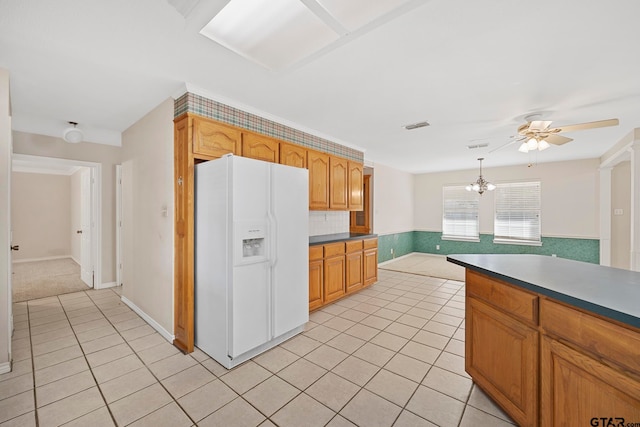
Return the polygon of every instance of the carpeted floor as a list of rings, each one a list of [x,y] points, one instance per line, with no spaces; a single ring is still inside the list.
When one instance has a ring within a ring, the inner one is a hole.
[[[22,263],[13,263],[12,287],[13,303],[73,292],[82,291],[90,289],[80,278],[80,266],[70,258],[53,260],[28,262]]]
[[[404,272],[447,279],[461,281],[465,281],[465,269],[458,265],[448,262],[446,256],[420,253],[412,253],[396,260],[386,262],[379,265],[379,269]]]

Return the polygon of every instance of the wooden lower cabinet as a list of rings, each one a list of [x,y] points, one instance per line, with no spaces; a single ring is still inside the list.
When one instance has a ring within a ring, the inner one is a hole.
[[[310,246],[309,267],[309,309],[313,310],[332,302],[349,294],[356,292],[377,281],[377,239],[366,239],[320,245]],[[319,256],[322,252],[324,257]]]
[[[365,239],[363,242],[363,285],[368,286],[376,282],[377,282],[378,266],[378,242],[376,237],[372,239]]]
[[[537,330],[475,298],[468,298],[466,306],[465,368],[479,386],[506,410],[520,426],[537,426],[538,391],[538,348],[539,336]]]
[[[579,351],[543,335],[541,346],[541,420],[543,426],[562,426],[566,425],[587,426],[627,425],[628,422],[640,422],[640,382]],[[606,418],[603,424],[602,418]]]
[[[345,255],[339,255],[324,259],[324,302],[327,303],[335,300],[341,297],[345,294]]]
[[[322,246],[311,246],[309,249],[309,310],[316,309],[324,304],[324,292],[323,288],[324,284],[324,273],[323,250]]]
[[[467,269],[466,288],[465,369],[476,383],[520,426],[618,426],[637,425],[640,421],[640,329],[612,320]]]
[[[363,255],[362,251],[357,252],[346,255],[346,293],[351,293],[362,289],[363,285]]]

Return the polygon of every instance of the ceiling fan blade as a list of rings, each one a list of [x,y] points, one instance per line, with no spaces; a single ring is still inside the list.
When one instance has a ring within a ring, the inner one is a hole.
[[[571,132],[581,130],[611,126],[615,126],[619,124],[619,119],[609,119],[607,120],[603,120],[597,121],[578,124],[564,126],[549,130],[549,132],[557,133],[566,132]]]
[[[528,131],[532,132],[539,132],[543,131],[548,128],[552,121],[532,121],[529,125]]]
[[[555,134],[550,134],[543,139],[550,144],[557,145],[562,145],[573,140],[574,139]]]

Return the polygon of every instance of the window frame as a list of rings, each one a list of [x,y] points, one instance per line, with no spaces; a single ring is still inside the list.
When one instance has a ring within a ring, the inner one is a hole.
[[[480,234],[479,227],[480,223],[479,214],[479,205],[480,195],[474,191],[470,192],[465,189],[465,185],[449,184],[442,185],[442,225],[441,240],[461,241],[470,242],[480,242]],[[445,226],[446,216],[448,212],[446,208],[447,204],[447,196],[446,194],[448,189],[460,191],[470,195],[469,200],[470,202],[473,197],[475,204],[475,209],[476,235],[467,235],[445,234],[445,230],[449,228]]]
[[[523,245],[530,246],[542,246],[542,199],[541,195],[542,189],[542,184],[540,180],[529,180],[523,181],[500,183],[496,184],[496,188],[494,193],[494,236],[493,243],[498,244]],[[528,239],[523,236],[498,236],[498,214],[510,210],[498,207],[500,197],[499,196],[501,189],[509,188],[522,187],[528,184],[531,185],[537,185],[537,208],[522,209],[517,212],[535,212],[537,216],[537,239]]]

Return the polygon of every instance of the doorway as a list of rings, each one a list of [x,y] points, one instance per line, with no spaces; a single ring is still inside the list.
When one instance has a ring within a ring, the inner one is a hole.
[[[20,248],[12,253],[13,275],[13,302],[22,301],[93,288],[100,275],[100,185],[101,164],[73,160],[14,154],[12,162],[13,189],[11,199],[13,244]]]
[[[363,211],[354,211],[350,212],[350,233],[362,233],[367,234],[371,233],[372,228],[371,211],[371,173],[367,174],[366,171],[363,177]]]

